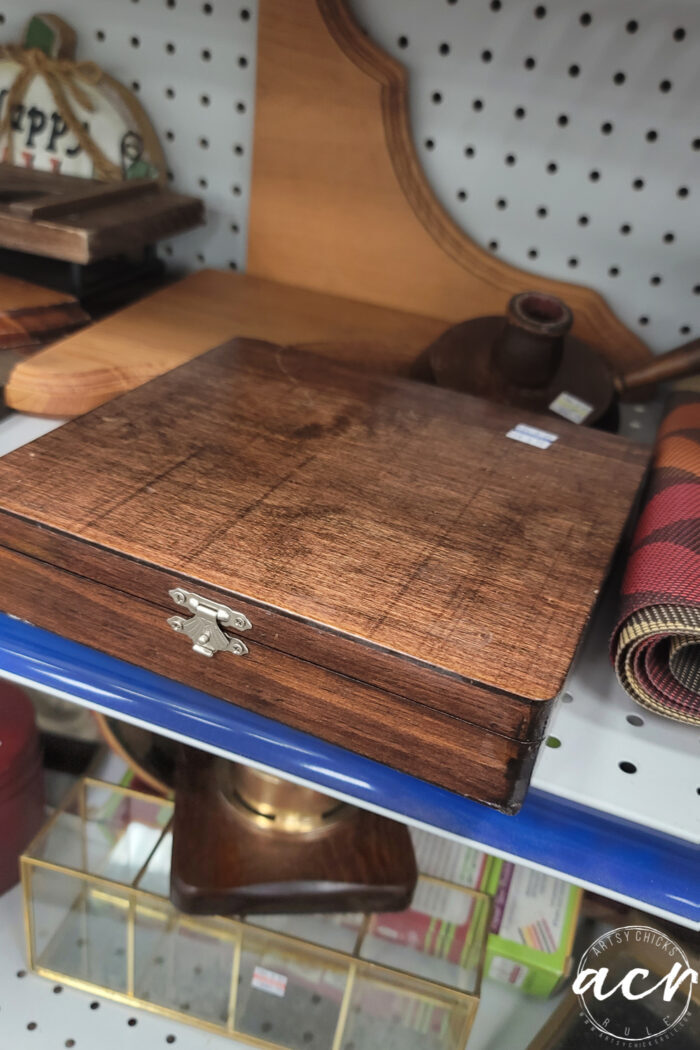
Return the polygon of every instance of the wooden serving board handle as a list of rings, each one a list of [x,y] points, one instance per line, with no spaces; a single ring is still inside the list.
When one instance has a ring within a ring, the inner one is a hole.
[[[443,331],[442,321],[314,293],[246,275],[204,269],[59,342],[16,365],[5,389],[6,404],[18,411],[57,417],[72,417],[85,412],[188,361],[239,334],[283,344],[304,343],[314,350],[344,362],[390,373],[407,372],[415,355]]]

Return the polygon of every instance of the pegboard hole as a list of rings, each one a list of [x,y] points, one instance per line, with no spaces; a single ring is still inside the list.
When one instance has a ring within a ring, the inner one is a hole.
[[[683,27],[679,27],[674,31],[673,35],[673,39],[678,42],[684,40],[686,36],[686,31]]]
[[[612,133],[614,127],[612,122],[607,121],[602,124],[600,129],[602,134],[608,135]]]
[[[629,223],[625,223],[620,226],[619,232],[623,235],[628,235],[632,232],[632,227]]]
[[[464,153],[466,157],[471,158],[475,157],[476,151],[473,146],[468,146],[464,148]]]
[[[206,48],[201,50],[200,56],[203,61],[210,61],[212,56],[211,51]]]
[[[246,21],[250,20],[250,12],[247,8],[243,8],[240,12],[240,16],[241,20]]]
[[[644,719],[640,716],[635,714],[631,714],[626,716],[626,720],[631,726],[639,727],[644,725]]]
[[[202,10],[205,15],[211,15],[213,12],[213,4],[208,2],[202,4]]]
[[[538,218],[543,218],[547,217],[548,213],[548,209],[544,206],[539,206],[536,212]]]
[[[695,138],[692,142],[692,149],[696,151],[700,150],[700,138]]]
[[[458,190],[456,195],[458,200],[463,201],[467,200],[468,195],[465,189]]]
[[[663,242],[669,244],[675,242],[675,233],[668,231],[663,236]]]
[[[621,71],[617,71],[613,76],[613,81],[617,86],[624,84],[626,80],[626,74]]]
[[[165,94],[168,99],[173,99],[175,96],[175,91],[172,87],[168,87],[165,91]]]
[[[208,180],[204,177],[200,177],[198,180],[198,184],[201,189],[207,189],[208,187]]]
[[[16,977],[20,979],[25,978],[27,974],[27,970],[21,969],[16,972]]]
[[[504,157],[504,163],[509,166],[513,166],[517,163],[517,158],[515,154],[509,153]]]
[[[240,156],[244,154],[245,150],[242,144],[236,143],[233,147],[233,151],[235,155]]]
[[[514,111],[514,115],[516,119],[524,119],[526,115],[526,110],[523,106],[518,106]]]
[[[175,1042],[176,1040],[176,1036],[172,1034],[170,1034],[165,1039],[166,1043],[171,1044]]]
[[[578,77],[581,71],[579,65],[574,63],[575,64],[570,65],[568,69],[568,75],[571,77]]]
[[[692,327],[689,325],[682,325],[679,329],[679,334],[684,335],[689,335],[692,331]]]
[[[653,286],[658,286],[662,283],[662,279],[661,275],[652,275],[650,278],[650,284]]]
[[[431,94],[431,100],[433,104],[438,104],[442,103],[443,99],[442,92],[436,91]]]
[[[238,270],[238,263],[234,260],[230,260],[228,265],[231,270],[236,271]]]
[[[650,323],[650,319],[647,315],[643,315],[639,317],[638,322],[641,326],[646,326]]]
[[[210,97],[206,94],[200,95],[200,104],[203,106],[209,106],[211,101]]]
[[[533,247],[528,250],[527,254],[529,259],[535,259],[538,257],[539,253],[538,249]]]
[[[238,224],[234,222],[230,224],[230,229],[232,233],[237,234],[240,232],[240,228]]]
[[[26,1026],[27,1029],[31,1031],[35,1030],[37,1027],[37,1023],[33,1021],[30,1021]]]
[[[496,200],[496,207],[501,210],[507,209],[508,204],[507,200],[504,198],[500,198]]]
[[[658,132],[654,129],[649,129],[646,134],[646,138],[648,142],[653,142],[657,141],[658,137]]]
[[[435,141],[431,138],[425,139],[424,145],[427,150],[433,150],[435,147]]]
[[[501,0],[491,0],[490,5],[490,9],[496,12],[501,10],[502,4]]]
[[[99,41],[104,41],[105,39],[105,32],[102,30],[97,30],[95,34],[96,39]]]
[[[175,137],[175,133],[171,130],[166,130],[165,135],[166,139],[171,142],[174,141]]]
[[[444,56],[450,54],[451,49],[449,43],[444,42],[440,44],[438,49],[440,54]]]
[[[644,188],[645,184],[644,180],[641,178],[635,178],[632,183],[632,188],[638,191]]]
[[[588,215],[583,214],[578,217],[578,224],[582,226],[587,226],[590,222]]]
[[[497,252],[499,248],[499,242],[495,239],[490,241],[488,245],[489,249],[493,252]]]
[[[621,761],[618,765],[620,770],[627,774],[633,774],[637,772],[637,768],[636,765],[628,761]]]
[[[176,50],[176,45],[172,42],[167,42],[165,45],[165,49],[168,54],[174,54]]]
[[[556,174],[558,171],[558,164],[552,161],[547,164],[546,169],[547,173],[552,174]]]
[[[524,61],[524,65],[526,69],[531,70],[536,67],[536,59],[532,56],[528,56]]]
[[[208,149],[210,144],[208,139],[205,137],[200,137],[198,141],[200,148],[204,149]]]
[[[639,27],[639,23],[635,20],[631,20],[627,22],[625,29],[628,33],[632,34],[636,33]]]
[[[132,48],[139,48],[141,43],[140,38],[134,35],[130,39],[130,44]]]
[[[601,173],[598,169],[594,169],[589,172],[589,180],[595,182],[599,181],[601,177]]]
[[[610,277],[615,277],[619,276],[620,272],[620,268],[617,266],[612,266],[608,268],[608,273]]]
[[[486,63],[490,63],[493,58],[493,54],[491,50],[486,49],[481,52],[481,58],[482,62]]]
[[[567,261],[567,265],[571,268],[575,268],[579,266],[579,261],[577,257],[569,257]]]
[[[572,703],[574,699],[573,695],[569,692],[565,692],[562,696],[562,703]]]
[[[669,93],[672,89],[672,82],[667,79],[663,79],[659,84],[659,91],[663,93]]]
[[[75,1040],[71,1038],[69,1038],[65,1040],[64,1046],[70,1049],[71,1048],[75,1046]]]
[[[239,56],[238,61],[238,66],[241,68],[247,68],[249,63],[248,57],[244,56]]]
[[[409,46],[409,39],[407,36],[403,35],[398,37],[397,44],[399,48],[404,49]]]
[[[472,107],[475,111],[479,112],[484,109],[484,104],[483,99],[477,98],[472,102]]]
[[[546,16],[547,12],[547,8],[543,5],[538,5],[534,10],[534,16],[538,19],[542,19]]]
[[[569,117],[565,114],[560,114],[557,119],[557,124],[562,127],[568,126],[569,122]]]
[[[579,21],[581,25],[585,27],[591,25],[593,18],[591,14],[587,12],[585,12],[580,15]]]
[[[59,985],[57,985],[53,987],[53,992],[54,994],[58,994],[62,993],[63,989],[63,987]]]

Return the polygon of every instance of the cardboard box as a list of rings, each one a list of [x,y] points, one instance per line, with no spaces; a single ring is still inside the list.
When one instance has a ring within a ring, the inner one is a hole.
[[[493,858],[484,889],[495,898],[490,933],[487,943],[485,976],[517,987],[527,994],[543,997],[553,994],[570,972],[572,947],[581,905],[582,889],[564,881],[528,868]]]

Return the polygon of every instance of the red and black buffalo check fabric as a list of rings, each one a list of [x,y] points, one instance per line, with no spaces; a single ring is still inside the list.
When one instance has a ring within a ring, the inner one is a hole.
[[[649,488],[636,531],[622,585],[620,618],[612,639],[612,654],[616,672],[623,687],[640,704],[662,715],[691,724],[700,724],[700,393],[688,390],[674,394],[659,430]]]

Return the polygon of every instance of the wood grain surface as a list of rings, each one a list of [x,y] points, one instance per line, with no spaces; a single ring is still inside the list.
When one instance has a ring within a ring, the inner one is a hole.
[[[152,180],[139,180],[135,188],[129,182],[124,189],[115,191],[96,180],[87,180],[0,165],[0,188],[4,198],[0,206],[0,243],[2,247],[83,264],[137,248],[202,224],[204,220],[204,208],[201,200],[152,185]],[[83,190],[85,194],[85,207],[81,203]]]
[[[349,676],[341,676],[307,660],[246,640],[250,653],[237,659],[225,653],[211,659],[200,657],[166,623],[177,607],[163,610],[146,601],[0,546],[0,574],[3,609],[40,627],[178,681],[349,750],[455,792],[508,811],[516,811],[522,803],[540,741],[518,742],[384,691]]]
[[[598,294],[587,288],[530,274],[493,257],[470,241],[437,202],[423,172],[413,144],[407,105],[407,79],[403,66],[378,48],[357,26],[342,0],[262,0],[259,11],[256,112],[248,254],[248,271],[264,277],[396,308],[406,308],[453,323],[488,314],[502,314],[511,295],[531,289],[553,293],[564,299],[575,313],[574,334],[602,349],[616,372],[648,361],[651,351],[616,317]]]
[[[539,422],[539,418],[403,379],[370,376],[299,352],[242,339],[211,353],[0,460],[0,487],[3,509],[174,574],[208,583],[280,614],[276,647],[307,656],[286,641],[282,618],[301,620],[329,631],[326,666],[333,665],[333,635],[531,701],[550,700],[560,689],[645,470],[649,451],[620,438],[548,419],[545,426],[559,437],[546,451],[513,441],[505,435],[516,422]],[[165,596],[148,593],[142,597],[158,603]],[[252,615],[254,642],[261,617]]]
[[[366,810],[350,808],[347,816],[320,835],[306,836],[259,830],[233,808],[221,788],[230,762],[215,755],[182,747],[177,772],[171,875],[171,899],[178,909],[189,913],[227,915],[343,912],[347,913],[403,910],[409,906],[418,875],[408,827]],[[335,800],[328,799],[329,809]]]
[[[89,330],[66,339],[15,367],[6,389],[6,403],[14,409],[40,415],[72,418],[185,362],[235,336],[244,335],[284,343],[298,343],[342,361],[386,372],[407,372],[416,355],[445,329],[444,321],[305,290],[245,275],[205,269],[189,276],[91,326]]]

